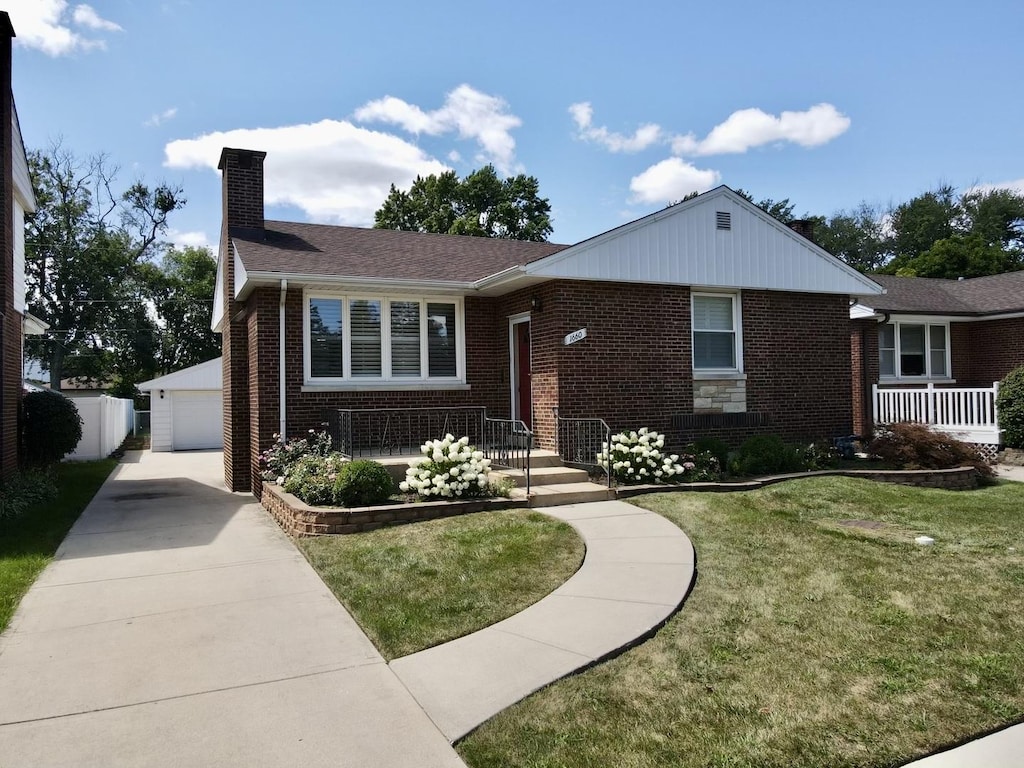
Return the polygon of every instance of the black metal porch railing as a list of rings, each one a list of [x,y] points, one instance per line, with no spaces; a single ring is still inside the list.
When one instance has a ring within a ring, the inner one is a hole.
[[[485,407],[469,406],[465,407],[432,408],[332,409],[327,413],[325,422],[335,449],[347,458],[390,456],[419,455],[423,443],[451,434],[457,438],[465,437],[490,460],[495,468],[517,469],[524,472],[527,494],[530,490],[530,455],[533,439],[532,431],[520,420],[488,418]]]
[[[597,455],[611,446],[611,429],[605,421],[599,418],[570,419],[561,417],[557,407],[552,408],[556,423],[556,450],[565,465],[603,472],[606,476],[608,488],[612,488],[612,474],[609,466],[603,466],[598,463]]]
[[[467,435],[472,445],[483,445],[484,436],[485,407],[466,407],[432,408],[335,409],[328,413],[327,423],[334,447],[346,457],[419,455],[422,444],[428,440],[441,439],[448,433],[458,438]]]
[[[485,457],[491,460],[493,466],[524,471],[526,492],[530,494],[530,455],[533,439],[533,433],[521,420],[509,419],[497,419],[485,417],[485,438],[481,447]]]

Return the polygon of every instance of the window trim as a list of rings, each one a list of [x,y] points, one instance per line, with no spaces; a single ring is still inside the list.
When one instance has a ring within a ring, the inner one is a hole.
[[[690,314],[691,368],[694,374],[706,377],[710,374],[734,375],[743,373],[743,346],[742,327],[741,292],[709,291],[691,291],[690,302],[691,313]],[[713,331],[697,330],[695,322],[695,303],[694,299],[699,297],[720,298],[727,298],[731,299],[733,325],[735,361],[736,365],[732,367],[697,367],[694,351],[694,337],[697,332],[716,332],[727,333],[723,331]]]
[[[883,326],[892,326],[894,330],[894,362],[895,376],[881,373],[881,345],[879,340],[878,348],[879,382],[900,382],[952,381],[951,349],[952,345],[949,321],[937,321],[927,318],[914,318],[910,317],[879,324],[879,335]],[[901,328],[905,326],[921,326],[925,328],[924,351],[925,375],[906,375],[902,373],[901,348]],[[945,336],[945,374],[934,375],[931,370],[931,337],[930,330],[932,326],[943,327]]]
[[[305,289],[303,293],[302,315],[303,381],[304,386],[352,385],[361,388],[386,388],[402,385],[414,388],[428,388],[432,385],[445,386],[465,384],[466,328],[463,296],[418,295],[357,292],[337,292]],[[338,300],[342,302],[342,377],[313,376],[311,368],[310,317],[310,301],[314,299]],[[380,301],[381,311],[381,376],[353,376],[351,372],[351,335],[350,302],[354,300]],[[418,302],[420,306],[420,376],[394,376],[391,372],[391,301],[400,302]],[[428,303],[455,304],[456,376],[430,377],[428,339],[426,316]]]

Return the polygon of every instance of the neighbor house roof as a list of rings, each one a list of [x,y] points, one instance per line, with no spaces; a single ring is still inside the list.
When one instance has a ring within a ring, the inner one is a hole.
[[[416,281],[439,281],[474,282],[507,269],[535,261],[567,247],[559,244],[467,236],[459,236],[276,221],[266,221],[264,230],[232,227],[230,237],[247,272],[297,274],[309,276],[383,278]]]
[[[976,316],[1024,311],[1024,271],[960,280],[872,275],[874,280],[886,288],[886,294],[873,297],[863,303],[876,311],[885,312]]]

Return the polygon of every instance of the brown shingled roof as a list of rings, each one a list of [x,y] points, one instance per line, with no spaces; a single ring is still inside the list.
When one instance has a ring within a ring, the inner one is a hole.
[[[564,245],[467,236],[447,235],[276,221],[265,221],[265,230],[232,227],[231,238],[246,269],[251,272],[272,272],[290,274],[438,281],[472,282],[513,267],[535,261],[568,247]]]
[[[875,310],[890,312],[914,312],[928,314],[981,315],[1007,312],[1024,311],[1024,271],[969,279],[959,280],[871,275],[872,279],[882,285],[888,292],[884,295],[872,297],[867,303]]]

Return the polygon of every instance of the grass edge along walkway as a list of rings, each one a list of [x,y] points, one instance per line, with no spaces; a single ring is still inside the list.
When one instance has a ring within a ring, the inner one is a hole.
[[[892,766],[1014,720],[1024,713],[1024,613],[1020,609],[1020,590],[1024,582],[1023,484],[1006,483],[966,492],[910,488],[842,478],[814,478],[741,494],[673,494],[642,497],[633,502],[664,515],[685,531],[696,547],[700,574],[685,606],[650,640],[615,659],[557,683],[497,715],[457,745],[469,766],[716,766],[743,767]],[[925,548],[912,543],[919,533],[935,537],[935,545]]]
[[[57,497],[33,508],[14,520],[0,520],[0,632],[6,630],[24,595],[49,563],[70,529],[118,463],[114,458],[95,461],[60,463],[56,468]]]

